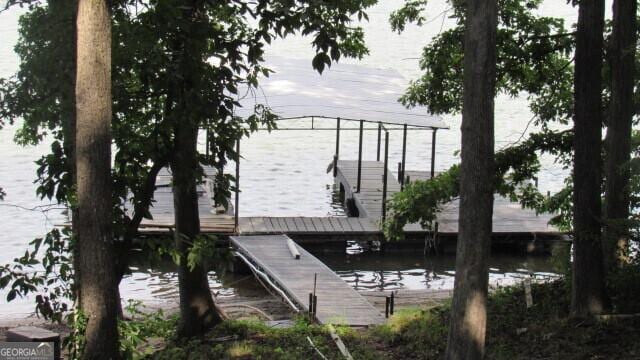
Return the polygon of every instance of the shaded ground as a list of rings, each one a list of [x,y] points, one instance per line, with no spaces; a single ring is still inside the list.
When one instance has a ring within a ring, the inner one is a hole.
[[[532,289],[534,304],[527,310],[524,291],[520,286],[496,291],[490,298],[487,340],[487,359],[640,359],[640,317],[607,321],[578,321],[568,318],[569,294],[564,281],[546,284],[533,284]],[[309,341],[328,359],[338,359],[342,358],[326,327],[310,324],[300,317],[292,328],[284,329],[271,328],[259,322],[245,321],[228,321],[212,331],[206,337],[188,342],[170,341],[165,349],[156,353],[151,357],[158,359],[212,358],[221,359],[316,359],[320,357]],[[355,359],[440,359],[445,349],[448,327],[449,309],[447,304],[427,309],[404,309],[395,314],[386,325],[360,330],[339,327],[338,332]],[[614,300],[623,298],[614,288]],[[629,288],[623,291],[632,292],[636,290]]]
[[[569,318],[569,286],[562,280],[551,283],[532,285],[533,307],[527,308],[523,286],[498,289],[490,296],[487,336],[487,359],[640,359],[640,317],[633,316],[620,319],[580,321]],[[151,316],[137,320],[151,337],[135,346],[149,358],[158,359],[321,359],[320,352],[328,359],[344,359],[332,339],[328,327],[311,324],[304,317],[293,315],[279,298],[262,295],[253,297],[249,296],[220,299],[219,305],[231,318],[201,338],[185,341],[172,338],[176,316],[160,319]],[[448,294],[444,292],[436,294],[401,292],[397,300],[399,311],[384,325],[366,329],[337,328],[338,333],[355,359],[441,359],[445,350],[449,316]],[[614,312],[632,314],[640,312],[640,272],[635,271],[618,275],[609,285]],[[37,319],[8,324],[14,326],[30,323],[64,333],[68,332],[64,326],[47,324]],[[384,306],[384,294],[373,292],[364,295],[378,307]],[[171,307],[164,306],[165,314],[171,313]],[[6,330],[0,327],[0,342]],[[272,321],[293,318],[293,321]]]

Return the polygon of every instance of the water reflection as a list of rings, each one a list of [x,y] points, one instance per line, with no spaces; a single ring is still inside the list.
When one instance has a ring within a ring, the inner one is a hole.
[[[392,251],[384,252],[367,250],[354,242],[350,242],[346,253],[326,252],[318,250],[308,249],[312,253],[332,269],[344,280],[356,289],[366,291],[407,289],[411,290],[430,289],[437,290],[453,288],[455,272],[455,255],[430,255],[424,256],[420,250],[414,251]],[[489,278],[490,284],[494,286],[502,286],[513,285],[525,278],[531,276],[539,280],[548,280],[558,277],[547,257],[539,257],[504,254],[494,254],[490,261]],[[354,251],[359,248],[363,251]]]
[[[122,281],[120,287],[123,299],[133,299],[142,301],[146,303],[177,303],[179,296],[177,267],[169,260],[154,264],[147,263],[139,260],[134,261],[138,266],[130,266],[131,273],[125,276]],[[218,298],[229,298],[237,295],[250,297],[263,296],[268,292],[250,275],[244,275],[227,272],[219,274],[211,270],[208,274],[210,288]]]

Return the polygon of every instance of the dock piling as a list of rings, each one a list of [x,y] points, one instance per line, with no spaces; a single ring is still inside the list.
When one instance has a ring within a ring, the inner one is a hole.
[[[358,159],[357,180],[357,188],[356,192],[360,192],[361,187],[361,183],[362,161],[362,157],[363,135],[363,129],[364,121],[360,119],[359,126],[359,146]]]
[[[240,184],[239,186],[240,178],[240,137],[236,144],[236,171],[235,184],[236,188],[235,195],[235,206],[234,211],[235,209],[234,218],[234,232],[238,233],[239,227],[239,200]]]
[[[381,122],[378,122],[377,139],[377,154],[376,161],[380,161],[381,142],[382,124]]]
[[[436,139],[436,133],[437,129],[434,128],[432,134],[432,139],[431,156],[431,160],[430,177],[433,178],[435,174],[435,159]]]
[[[387,296],[385,298],[385,318],[388,318],[389,316],[390,302],[390,298],[391,297]]]
[[[383,182],[382,205],[382,222],[386,221],[386,203],[387,191],[388,169],[388,155],[389,135],[388,131],[385,131],[385,146],[384,157],[383,178]]]
[[[335,178],[337,175],[337,163],[339,159],[340,136],[340,117],[336,117],[336,146],[334,158],[334,169],[333,167],[334,173],[333,172]]]
[[[390,315],[393,315],[394,313],[394,301],[395,303],[394,291],[392,291],[390,297],[390,302],[389,311]]]
[[[399,176],[398,180],[400,181],[401,189],[402,190],[403,190],[404,184],[404,178],[406,161],[407,139],[407,125],[406,122],[403,126],[403,140],[402,155],[402,159],[401,176]]]

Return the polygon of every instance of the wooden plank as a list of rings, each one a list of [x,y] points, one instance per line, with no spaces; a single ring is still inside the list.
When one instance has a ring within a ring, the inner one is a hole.
[[[323,223],[322,218],[314,217],[315,218],[311,218],[311,220],[315,227],[317,232],[322,233],[327,231]]]
[[[329,220],[336,232],[344,232],[345,230],[342,226],[340,222],[337,218],[331,217],[330,216]]]
[[[255,232],[250,218],[242,218],[240,219],[239,220],[239,225],[241,233],[251,233]]]
[[[257,232],[263,233],[267,232],[267,229],[264,223],[264,219],[262,218],[257,218],[253,217],[255,218],[251,218],[251,220],[253,227],[254,231]]]
[[[330,221],[329,218],[322,218],[320,219],[324,227],[326,232],[337,232],[333,225]]]
[[[359,218],[346,218],[349,220],[351,228],[355,231],[353,232],[364,232],[365,230],[362,226],[361,221],[360,223]]]
[[[343,228],[346,232],[354,232],[355,230],[353,229],[349,220],[349,218],[343,217],[336,217],[336,218],[339,222]]]
[[[265,231],[270,234],[273,234],[274,232],[273,226],[270,218],[268,217],[260,217],[260,220],[261,218],[265,228]]]
[[[280,228],[283,233],[286,233],[290,231],[290,230],[287,225],[285,218],[279,217],[275,219],[278,221]]]
[[[278,221],[273,218],[269,217],[264,219],[268,219],[268,221],[271,225],[272,233],[276,233],[277,234],[282,233],[282,231],[280,227]]]
[[[296,217],[293,219],[299,232],[308,232],[308,230],[301,217]]]
[[[304,217],[303,220],[308,231],[311,232],[317,232],[317,230],[313,223],[312,219],[308,217]]]
[[[285,220],[288,228],[288,232],[299,232],[299,231],[293,218],[289,217],[286,217]]]

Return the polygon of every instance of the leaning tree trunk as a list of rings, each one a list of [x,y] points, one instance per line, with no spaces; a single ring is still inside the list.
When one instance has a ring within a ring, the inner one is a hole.
[[[175,219],[175,241],[177,249],[180,253],[180,262],[178,266],[180,302],[180,322],[178,328],[178,334],[184,338],[201,334],[216,324],[221,320],[215,308],[208,281],[207,272],[203,264],[199,264],[192,268],[187,265],[187,255],[191,248],[190,244],[200,232],[198,197],[196,186],[198,164],[197,159],[197,138],[198,130],[196,126],[186,122],[175,128],[175,150],[171,165],[173,176],[173,184]]]
[[[636,0],[615,0],[613,4],[613,22],[612,43],[610,49],[611,71],[611,96],[606,140],[605,187],[605,213],[606,217],[603,247],[606,269],[611,269],[624,263],[628,253],[629,237],[628,219],[629,215],[630,197],[629,187],[630,171],[631,134],[634,109],[633,100],[634,84],[636,37]]]
[[[446,354],[446,359],[481,359],[484,354],[484,348],[486,328],[486,302],[488,287],[488,262],[492,230],[494,161],[494,103],[496,68],[496,46],[497,8],[495,0],[469,0],[467,4],[467,18],[465,27],[464,50],[464,81],[460,183],[459,231],[457,249],[455,283],[448,340]]]
[[[111,26],[109,10],[105,0],[79,0],[77,18],[76,133],[76,156],[78,217],[74,224],[77,230],[77,262],[80,273],[78,286],[80,307],[87,319],[83,359],[115,359],[119,357],[117,322],[117,283],[115,278],[114,251],[112,231],[111,134],[110,127],[111,115]]]
[[[574,233],[573,243],[574,247],[571,310],[573,316],[586,317],[603,312],[605,305],[603,254],[601,240],[601,185],[602,181],[601,166],[602,123],[603,113],[601,100],[602,92],[602,80],[601,76],[603,48],[604,0],[580,1],[575,56],[574,99],[574,169],[573,173],[574,189],[573,193]]]

